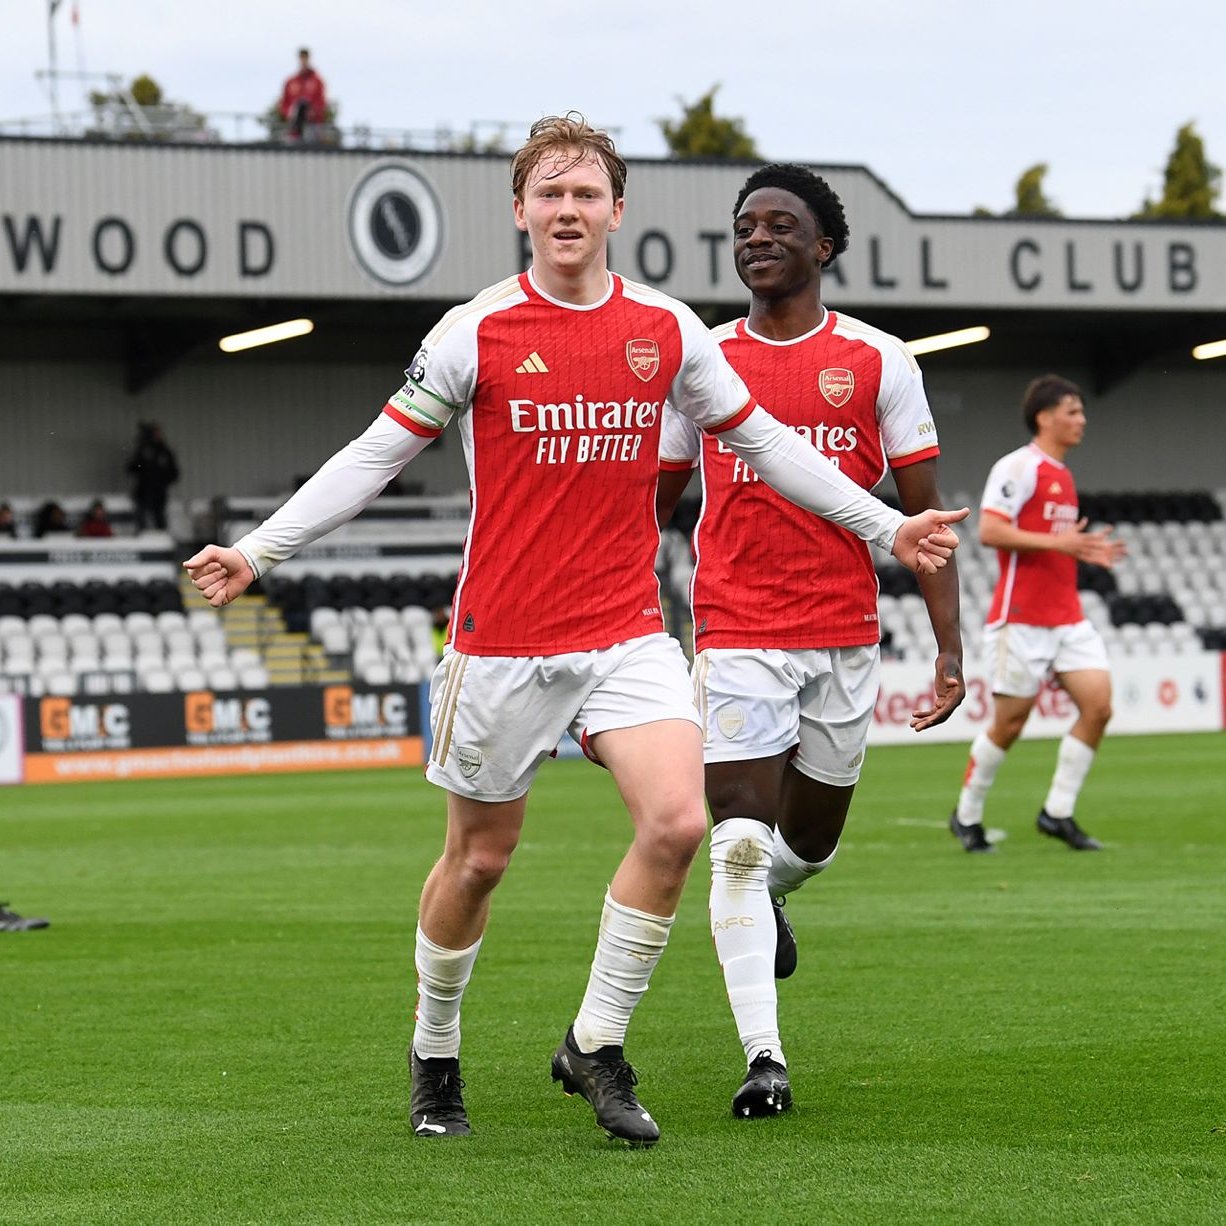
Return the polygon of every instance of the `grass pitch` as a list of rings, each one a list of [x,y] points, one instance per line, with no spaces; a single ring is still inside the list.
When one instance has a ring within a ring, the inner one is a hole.
[[[1226,963],[1222,735],[1108,739],[1077,814],[1109,850],[1078,855],[1032,831],[1054,759],[1054,743],[1019,743],[1002,769],[987,818],[1008,835],[996,856],[966,856],[943,827],[964,767],[965,747],[932,745],[872,752],[836,866],[788,903],[802,951],[797,976],[781,985],[781,1017],[798,1107],[776,1120],[734,1121],[728,1107],[744,1066],[706,928],[706,859],[697,864],[666,955],[631,1030],[628,1052],[664,1139],[649,1153],[616,1148],[596,1129],[586,1103],[565,1099],[548,1078],[549,1057],[582,997],[603,890],[629,834],[608,775],[582,762],[549,763],[532,795],[524,840],[500,892],[464,1012],[466,1098],[476,1135],[438,1143],[410,1136],[404,1056],[413,996],[411,945],[418,889],[442,842],[442,797],[413,771],[0,789],[0,897],[54,920],[49,931],[0,936],[0,1221],[17,1223],[412,1222],[1221,1222],[1226,1216]]]

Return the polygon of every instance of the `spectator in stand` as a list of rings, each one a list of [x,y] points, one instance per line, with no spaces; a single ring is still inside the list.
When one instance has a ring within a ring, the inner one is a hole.
[[[279,110],[281,116],[288,126],[288,139],[303,140],[308,124],[314,127],[325,122],[327,106],[324,82],[310,63],[310,51],[303,47],[299,52],[300,66],[298,72],[287,79],[284,85]]]
[[[148,527],[163,531],[167,528],[166,511],[169,487],[179,480],[180,472],[174,452],[167,445],[159,425],[147,421],[138,426],[137,444],[125,468],[134,479],[132,495],[136,514],[136,530],[138,534]]]
[[[40,538],[50,535],[68,534],[72,531],[66,514],[60,503],[51,500],[43,504],[36,515],[34,536]]]
[[[0,536],[6,536],[16,539],[17,531],[13,512],[9,502],[0,502]]]
[[[77,537],[96,538],[111,538],[114,534],[113,528],[109,520],[105,506],[101,499],[95,499],[90,505],[78,526],[76,533]]]

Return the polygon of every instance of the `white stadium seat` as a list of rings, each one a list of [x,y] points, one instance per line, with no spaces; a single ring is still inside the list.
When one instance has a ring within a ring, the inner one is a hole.
[[[238,674],[230,667],[214,667],[204,669],[207,687],[216,691],[231,691],[239,688]]]
[[[220,629],[220,617],[217,611],[211,608],[193,608],[186,613],[187,627],[198,635],[208,630]]]
[[[187,630],[187,620],[184,613],[177,610],[165,610],[155,615],[155,624],[165,637],[172,630]]]
[[[154,693],[168,693],[174,690],[174,680],[171,673],[163,668],[154,668],[143,671],[140,675],[140,680],[143,690]]]
[[[206,686],[206,678],[204,672],[195,666],[178,669],[174,674],[176,686],[179,690],[186,691],[203,690]]]
[[[111,613],[99,613],[93,617],[93,631],[101,639],[110,634],[123,631],[124,627],[123,619],[117,614]]]
[[[318,635],[319,640],[325,652],[331,655],[341,655],[347,653],[350,647],[350,638],[348,630],[338,622],[323,626]]]
[[[321,606],[312,610],[309,623],[310,631],[313,637],[320,638],[325,627],[335,626],[340,623],[340,614],[337,609],[327,606]]]
[[[50,615],[44,614],[38,614],[29,618],[27,622],[27,633],[36,640],[48,635],[60,635],[60,625],[58,619]]]
[[[55,671],[42,674],[47,694],[58,696],[71,696],[77,692],[77,677],[70,671]]]

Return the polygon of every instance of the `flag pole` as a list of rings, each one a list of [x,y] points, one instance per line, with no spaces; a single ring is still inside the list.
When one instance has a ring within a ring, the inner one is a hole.
[[[48,0],[48,39],[49,61],[49,88],[52,116],[57,132],[60,127],[60,113],[58,103],[58,81],[54,21],[55,14],[62,0]]]

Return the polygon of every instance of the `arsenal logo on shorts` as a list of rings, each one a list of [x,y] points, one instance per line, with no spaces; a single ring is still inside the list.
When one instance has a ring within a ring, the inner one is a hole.
[[[639,338],[628,341],[626,345],[626,355],[631,371],[644,382],[649,382],[658,371],[660,364],[660,356],[658,344],[652,339]]]
[[[825,399],[835,408],[842,408],[851,397],[854,391],[855,379],[853,372],[844,368],[828,368],[821,371],[818,378],[818,387]]]

